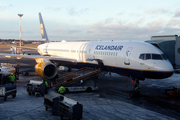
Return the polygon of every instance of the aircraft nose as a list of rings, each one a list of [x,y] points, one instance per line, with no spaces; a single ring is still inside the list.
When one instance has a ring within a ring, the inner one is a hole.
[[[164,71],[166,71],[169,72],[167,71],[172,72],[174,71],[172,64],[168,61],[165,61],[160,63],[157,65],[157,67],[158,69]]]
[[[161,62],[161,63],[157,65],[158,71],[161,71],[163,74],[162,78],[167,78],[171,76],[172,76],[172,75],[174,71],[172,64],[168,61],[163,61],[165,62]]]

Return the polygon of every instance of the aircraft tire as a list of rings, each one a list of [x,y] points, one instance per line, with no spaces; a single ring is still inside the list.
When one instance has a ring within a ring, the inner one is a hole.
[[[92,90],[91,86],[90,88],[89,86],[86,90],[87,92],[91,92]]]
[[[28,92],[28,95],[31,95],[31,92]]]
[[[16,94],[14,94],[13,93],[12,98],[15,98],[16,96]]]
[[[25,76],[29,76],[29,73],[27,72],[24,73]]]
[[[130,91],[130,97],[140,97],[140,91]]]
[[[4,100],[7,101],[7,96],[4,96]]]

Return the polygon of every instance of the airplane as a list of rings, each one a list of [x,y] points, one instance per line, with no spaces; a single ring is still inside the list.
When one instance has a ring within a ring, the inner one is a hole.
[[[44,23],[42,17],[40,12],[39,15],[40,24],[42,39],[44,43],[39,45],[36,49],[41,55],[26,55],[12,54],[0,53],[1,56],[16,57],[22,57],[36,60],[37,64],[35,67],[35,71],[36,71],[38,75],[46,79],[53,79],[57,74],[57,66],[65,66],[71,68],[75,68],[90,67],[112,72],[132,78],[134,81],[134,86],[132,94],[139,93],[139,80],[145,80],[145,78],[157,79],[161,79],[169,77],[173,74],[173,68],[170,62],[165,56],[161,50],[148,43],[139,41],[104,41],[82,42],[65,42],[67,41],[59,42],[50,42],[47,35]]]
[[[17,80],[18,78],[18,77],[16,73],[17,71],[15,70],[17,70],[14,65],[13,67],[13,64],[1,63],[0,63],[0,85],[2,85],[8,83],[9,83],[9,76],[12,72],[15,76]]]
[[[12,41],[14,42],[10,42],[13,44],[18,44],[20,42]]]
[[[0,68],[0,74],[6,75],[10,75],[12,73],[16,73],[16,71],[15,67],[11,66],[13,65],[9,66],[5,65],[7,64],[1,63]]]

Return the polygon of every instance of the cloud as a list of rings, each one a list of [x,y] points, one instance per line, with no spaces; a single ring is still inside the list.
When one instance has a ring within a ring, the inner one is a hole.
[[[116,15],[121,16],[123,15],[123,12],[120,12]]]
[[[112,23],[114,19],[112,18],[107,18],[104,22],[104,24],[108,24]]]
[[[55,11],[60,11],[62,9],[59,7],[47,7],[48,10]]]
[[[77,10],[74,8],[69,8],[71,9],[67,9],[69,15],[74,15],[78,16],[83,14],[87,14],[89,10],[88,8],[84,8],[84,9]]]
[[[98,36],[98,38],[105,39],[125,40],[145,40],[150,39],[150,36],[155,35],[161,35],[165,33],[165,34],[167,33],[166,30],[168,30],[168,33],[171,29],[171,34],[175,31],[177,31],[177,29],[169,27],[165,27],[166,25],[166,21],[160,20],[159,22],[158,20],[156,21],[149,22],[145,24],[141,25],[138,25],[138,24],[143,22],[144,20],[145,19],[140,19],[133,22],[126,23],[122,24],[121,20],[118,24],[105,25],[101,23],[97,23],[91,26],[91,29],[86,33],[91,36]]]
[[[160,20],[150,21],[148,22],[143,18],[130,22],[125,22],[119,21],[115,23],[113,18],[108,18],[103,21],[95,23],[89,26],[81,25],[71,26],[65,27],[67,28],[56,29],[56,32],[50,33],[52,38],[53,39],[57,40],[58,37],[61,41],[62,39],[69,40],[99,40],[97,39],[106,40],[140,40],[144,41],[145,40],[149,40],[151,36],[158,35],[163,35],[178,34],[178,31],[180,34],[180,29],[179,29],[167,24],[170,21]]]
[[[161,20],[152,21],[146,24],[146,26],[144,26],[145,28],[151,30],[149,31],[154,31],[159,30],[164,28],[166,24],[166,21],[165,21],[161,19]]]
[[[145,11],[146,14],[166,14],[170,12],[169,10],[165,9],[153,9]]]
[[[10,8],[14,6],[11,4],[7,4],[9,5],[0,5],[0,12],[2,12],[9,9]]]
[[[167,26],[176,27],[177,25],[180,29],[180,20],[176,18],[173,18],[169,20],[167,24]]]
[[[175,13],[174,17],[180,17],[180,11],[178,10],[176,10]]]
[[[180,27],[177,27],[178,21],[177,17],[169,20],[164,19],[160,19],[152,21],[148,21],[144,18],[140,18],[136,20],[130,21],[117,21],[116,19],[112,18],[107,18],[100,22],[97,22],[90,25],[81,24],[71,25],[62,24],[51,27],[53,28],[47,29],[48,36],[50,40],[63,40],[61,39],[70,40],[99,40],[97,39],[106,40],[140,40],[144,41],[145,40],[149,40],[151,36],[160,35],[170,35],[179,34],[180,32]],[[36,38],[41,39],[40,31],[38,26],[37,30],[35,29],[27,31],[23,30],[22,36],[24,40],[32,39]],[[0,32],[0,36],[9,35],[10,38],[15,38],[19,39],[19,29],[16,30],[18,31],[8,31],[3,29],[2,28]],[[14,37],[10,37],[10,35],[16,36]],[[6,26],[8,29],[9,27]]]
[[[5,6],[0,6],[0,11],[3,11],[7,8]]]

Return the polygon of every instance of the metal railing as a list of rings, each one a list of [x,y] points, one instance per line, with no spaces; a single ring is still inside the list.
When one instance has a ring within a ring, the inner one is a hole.
[[[78,70],[68,73],[62,75],[64,76],[61,77],[56,79],[56,85],[58,86],[67,84],[73,82],[80,80],[82,80],[82,79],[90,76],[93,75],[97,74],[101,72],[101,70],[94,69],[85,67],[86,68],[82,68]]]

